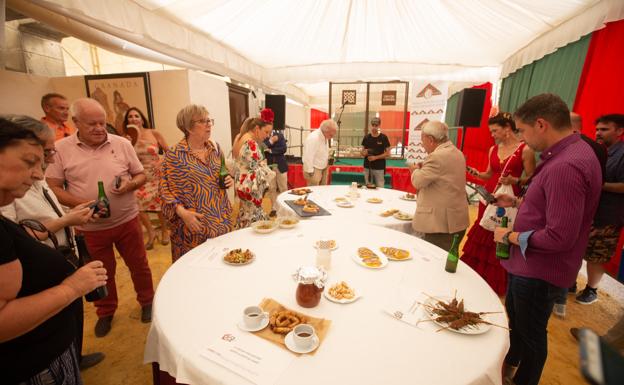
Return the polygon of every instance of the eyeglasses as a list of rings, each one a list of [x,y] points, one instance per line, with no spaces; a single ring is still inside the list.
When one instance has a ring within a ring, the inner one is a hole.
[[[208,124],[212,126],[214,125],[215,120],[213,119],[207,118],[209,119],[205,119],[193,120],[192,122],[193,124],[198,123],[204,124]]]
[[[37,240],[42,241],[37,234],[37,232],[47,233],[49,238],[52,242],[55,249],[59,249],[58,241],[54,233],[50,231],[40,222],[36,220],[30,219],[25,219],[20,221],[19,220],[19,225],[26,230],[31,230],[30,232]]]
[[[55,149],[44,149],[44,157],[47,157],[55,155],[57,152],[57,150]]]

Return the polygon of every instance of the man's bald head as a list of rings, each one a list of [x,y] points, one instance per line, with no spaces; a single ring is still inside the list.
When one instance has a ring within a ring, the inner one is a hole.
[[[573,132],[581,132],[582,130],[582,119],[580,115],[574,112],[570,112],[571,127],[572,127]]]
[[[78,131],[78,136],[81,142],[93,147],[99,146],[107,140],[106,122],[106,114],[104,109],[96,100],[87,98],[82,98],[75,101],[71,107],[72,119]]]

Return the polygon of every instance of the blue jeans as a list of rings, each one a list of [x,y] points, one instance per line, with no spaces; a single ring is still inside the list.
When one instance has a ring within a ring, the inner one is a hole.
[[[510,348],[505,359],[507,365],[518,366],[518,369],[513,379],[516,385],[538,385],[547,355],[547,326],[555,301],[561,293],[562,289],[540,279],[528,278],[509,274],[508,287],[505,304],[509,319],[510,335]]]

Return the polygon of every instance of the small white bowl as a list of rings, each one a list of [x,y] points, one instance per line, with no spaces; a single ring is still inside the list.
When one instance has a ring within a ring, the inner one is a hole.
[[[295,217],[291,216],[287,216],[279,219],[279,227],[286,229],[294,228],[299,222],[299,219]]]
[[[263,220],[255,222],[251,225],[253,229],[253,230],[259,233],[269,233],[273,231],[278,228],[278,224],[276,222],[268,220]]]

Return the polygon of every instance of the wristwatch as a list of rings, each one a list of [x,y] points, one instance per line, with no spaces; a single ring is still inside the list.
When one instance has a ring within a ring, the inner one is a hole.
[[[512,232],[513,231],[509,231],[505,233],[502,238],[502,243],[506,244],[510,244],[509,237]]]

